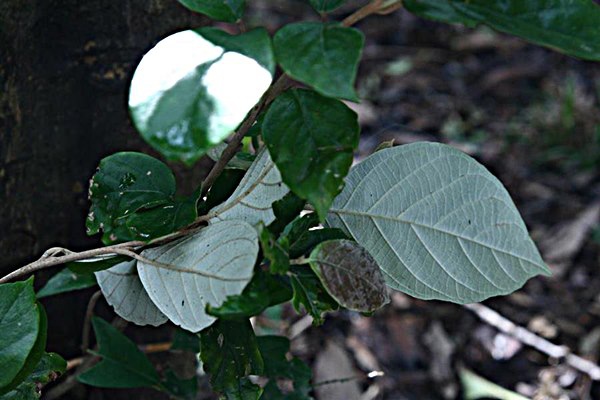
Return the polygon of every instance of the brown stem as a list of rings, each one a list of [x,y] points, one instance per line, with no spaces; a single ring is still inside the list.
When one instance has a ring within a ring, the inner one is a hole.
[[[282,92],[288,88],[291,82],[287,75],[282,75],[267,91],[256,106],[254,106],[247,116],[222,153],[220,158],[213,167],[205,179],[202,185],[202,194],[204,195],[223,171],[228,163],[235,155],[238,151],[243,139],[254,123],[261,111],[267,106]]]
[[[92,319],[95,306],[102,293],[99,289],[91,297],[88,303],[84,320],[82,331],[82,341],[81,348],[83,353],[85,354],[89,348],[90,338],[91,319]]]

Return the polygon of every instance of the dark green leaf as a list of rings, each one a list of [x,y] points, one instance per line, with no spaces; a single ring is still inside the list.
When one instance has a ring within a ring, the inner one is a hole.
[[[211,209],[222,203],[230,197],[233,193],[242,179],[246,171],[241,169],[225,169],[219,176],[211,187],[204,201],[199,206],[199,211],[201,214],[205,214]]]
[[[226,387],[223,392],[227,400],[256,400],[260,399],[263,389],[257,385],[253,384],[248,378],[242,378],[237,381],[237,384]]]
[[[552,48],[573,56],[591,60],[600,60],[600,7],[593,0],[503,0],[499,1],[479,0],[411,0],[403,2],[407,8],[418,15],[446,22],[461,22],[471,26],[477,23],[486,24],[499,31],[519,36],[534,43]]]
[[[336,310],[338,309],[338,305],[334,299],[330,296],[322,285],[319,279],[307,265],[302,265],[290,268],[293,274],[291,278],[292,287],[294,292],[292,300],[292,303],[297,312],[301,312],[301,305],[314,319],[314,324],[321,324],[324,322],[323,313]]]
[[[171,171],[165,164],[154,158],[141,153],[127,152],[120,152],[105,158],[100,162],[99,168],[91,181],[89,194],[92,204],[86,224],[90,235],[103,231],[102,239],[105,244],[133,239],[134,235],[126,226],[126,217],[141,209],[166,204],[171,202],[176,189],[175,179]]]
[[[179,350],[190,351],[195,353],[199,353],[200,349],[200,337],[195,333],[190,332],[180,328],[176,328],[171,347],[171,349],[175,350]]]
[[[38,336],[35,343],[28,356],[22,368],[21,369],[9,384],[0,389],[0,395],[16,388],[29,377],[36,368],[45,352],[47,336],[47,316],[45,311],[41,304],[37,303],[39,311],[39,329]]]
[[[312,7],[318,12],[323,13],[329,12],[339,7],[348,0],[309,0]]]
[[[389,302],[389,297],[383,275],[377,263],[368,252],[354,241],[346,240],[330,240],[319,244],[312,252],[310,256],[310,265],[327,291],[339,304],[348,309],[360,312],[373,312]]]
[[[149,210],[135,213],[128,218],[126,224],[128,229],[134,233],[136,239],[148,240],[154,238],[160,237],[176,231],[185,226],[193,222],[197,217],[196,198],[192,196],[191,198],[179,199],[174,201]]]
[[[272,47],[271,39],[265,28],[257,28],[240,35],[231,35],[219,29],[209,27],[196,29],[202,36],[217,46],[223,47],[226,51],[230,51],[239,53],[249,57],[255,60],[264,67],[272,74],[274,74],[276,65]]]
[[[71,262],[66,264],[67,268],[77,274],[84,274],[88,273],[93,272],[103,271],[123,262],[131,260],[132,259],[126,256],[101,256],[84,260]]]
[[[81,374],[77,379],[82,383],[93,386],[112,388],[122,388],[153,387],[159,384],[159,377],[153,366],[147,358],[132,341],[107,322],[94,316],[92,323],[99,347],[98,354],[102,359],[98,364]]]
[[[278,240],[270,230],[261,224],[259,227],[260,233],[259,237],[264,256],[269,260],[269,269],[272,274],[285,274],[288,270],[290,266],[288,252],[288,244],[286,239]]]
[[[360,31],[335,24],[326,24],[315,22],[304,22],[286,25],[275,34],[273,43],[277,60],[285,72],[293,78],[307,84],[325,96],[345,99],[353,101],[359,101],[353,87],[364,41],[364,37]]]
[[[286,302],[292,298],[292,291],[289,283],[286,278],[272,275],[263,271],[257,271],[241,295],[230,296],[220,307],[207,307],[207,313],[216,317],[224,319],[237,319],[254,316],[259,314],[269,307]]]
[[[38,291],[37,298],[39,299],[57,294],[83,289],[95,286],[97,284],[95,276],[93,272],[80,273],[75,272],[68,268],[65,268],[52,277],[43,288]]]
[[[177,376],[172,370],[168,370],[162,384],[168,393],[172,396],[177,399],[188,400],[192,400],[196,399],[197,395],[198,385],[198,380],[195,376],[189,379],[182,379]]]
[[[263,137],[273,160],[277,166],[284,182],[296,195],[307,200],[314,206],[322,220],[326,217],[328,209],[336,196],[343,189],[343,181],[352,163],[354,149],[358,146],[359,130],[356,114],[340,101],[324,97],[312,91],[300,89],[293,89],[284,93],[273,102],[265,118],[263,129]]]
[[[262,375],[264,365],[250,321],[246,319],[235,321],[217,320],[212,326],[201,332],[201,359],[206,372],[210,374],[213,389],[224,393],[228,399],[258,399],[261,391],[245,379],[249,375]]]
[[[403,4],[406,9],[414,14],[418,15],[425,18],[437,21],[449,23],[460,23],[466,26],[473,27],[477,25],[477,21],[467,17],[454,8],[449,0],[403,0]]]
[[[229,51],[234,47],[259,58],[259,62],[267,62],[271,46],[270,42],[263,31],[254,31],[241,35],[231,36],[211,30],[207,31],[209,36],[220,43],[215,44],[199,30],[188,30],[173,34],[160,42],[143,57],[134,74],[130,87],[129,106],[134,124],[147,142],[169,159],[180,160],[190,166],[209,149],[223,141],[243,120],[248,112],[257,103],[272,81],[272,74],[254,59],[237,51]]]
[[[25,365],[29,355],[33,350],[39,335],[41,322],[40,310],[36,301],[33,286],[33,277],[26,281],[4,284],[0,284],[0,364],[2,373],[0,375],[0,390],[10,384]]]
[[[0,400],[36,400],[40,398],[40,387],[55,379],[66,370],[66,361],[58,355],[54,353],[45,353],[34,370],[28,378],[12,391],[0,396]]]
[[[228,22],[235,22],[242,18],[245,6],[245,0],[177,0],[184,6],[193,11],[204,14],[213,19]]]
[[[312,373],[311,369],[299,359],[295,357],[288,361],[286,355],[289,352],[290,342],[287,338],[279,336],[259,336],[257,339],[259,348],[265,362],[265,368],[264,375],[271,379],[265,390],[262,399],[266,400],[297,399],[310,399],[309,392],[311,388],[310,381]],[[285,378],[293,381],[293,392],[285,395],[281,392],[275,383],[278,378]]]
[[[289,256],[291,260],[308,254],[315,246],[324,241],[338,239],[348,239],[347,235],[341,230],[337,228],[309,229],[319,225],[318,216],[314,213],[310,213],[296,219],[285,228],[283,235],[289,241]]]
[[[285,197],[272,203],[273,212],[276,218],[268,227],[273,234],[278,235],[282,232],[287,225],[297,217],[304,208],[306,201],[300,198],[292,192],[289,192]]]

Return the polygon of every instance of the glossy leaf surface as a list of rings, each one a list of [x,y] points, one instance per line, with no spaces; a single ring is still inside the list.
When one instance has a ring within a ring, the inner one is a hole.
[[[273,160],[279,169],[284,182],[296,195],[307,200],[314,206],[323,220],[333,200],[343,187],[343,181],[352,163],[354,149],[358,146],[359,130],[356,114],[340,101],[324,97],[310,90],[292,89],[279,96],[270,107],[263,125],[263,137]]]
[[[126,225],[127,218],[142,208],[148,208],[169,203],[175,193],[176,187],[175,179],[169,168],[162,162],[150,156],[141,153],[129,152],[120,152],[104,158],[100,163],[99,167],[90,184],[89,195],[92,204],[86,223],[89,236],[103,231],[102,239],[105,244],[117,241],[132,240],[135,236]]]
[[[29,355],[34,347],[40,331],[40,313],[33,288],[33,279],[31,278],[25,281],[4,284],[0,284],[0,366],[2,366],[0,376],[0,390],[10,384],[24,366]]]
[[[510,293],[518,289],[531,277],[548,271],[519,214],[506,189],[487,169],[464,153],[446,145],[422,142],[382,150],[370,156],[353,168],[346,181],[346,187],[332,206],[328,220],[330,225],[344,229],[373,256],[383,271],[388,285],[395,289],[423,299],[437,299],[461,303],[477,302],[489,297]]]
[[[364,42],[364,37],[360,31],[335,24],[326,24],[315,22],[300,22],[286,25],[275,34],[273,42],[276,58],[283,69],[289,76],[310,86],[325,96],[355,101],[359,100],[353,87]]]
[[[243,400],[259,398],[262,391],[259,387],[251,383],[245,378],[249,375],[259,375],[263,373],[264,363],[258,347],[255,335],[249,320],[230,321],[220,320],[201,333],[201,359],[205,369],[211,376],[211,383],[214,390],[224,393],[228,399],[238,399]]]
[[[129,105],[134,124],[147,142],[169,159],[180,160],[187,164],[192,164],[210,148],[221,142],[240,124],[250,109],[257,103],[272,81],[272,73],[254,59],[231,48],[235,42],[238,50],[248,48],[248,35],[253,43],[252,54],[258,54],[256,46],[264,46],[258,57],[262,60],[271,47],[267,36],[260,44],[257,40],[255,31],[234,37],[226,34],[216,34],[214,30],[208,30],[207,37],[203,36],[203,30],[188,30],[176,33],[162,40],[143,57],[134,74],[130,88]],[[216,37],[217,45],[209,39]]]

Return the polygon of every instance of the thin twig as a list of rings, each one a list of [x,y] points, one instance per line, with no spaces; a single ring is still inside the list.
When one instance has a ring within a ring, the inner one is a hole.
[[[551,357],[559,359],[563,358],[568,365],[577,370],[586,374],[593,380],[600,380],[600,367],[594,363],[575,354],[566,346],[559,346],[554,344],[522,327],[517,325],[495,311],[481,304],[469,304],[463,306],[476,314],[480,319],[501,331],[511,336],[522,343],[532,347],[541,352]]]
[[[102,293],[99,289],[91,297],[88,303],[84,320],[82,331],[82,341],[81,348],[83,353],[85,354],[89,348],[90,339],[91,321],[96,304]]]
[[[342,25],[348,27],[353,25],[370,15],[375,14],[379,12],[383,4],[383,0],[373,0],[364,6],[357,10],[342,21]]]
[[[254,106],[231,139],[227,146],[223,151],[220,157],[205,179],[202,185],[202,195],[206,194],[207,190],[212,186],[217,178],[224,170],[229,161],[233,158],[238,151],[243,139],[253,125],[261,111],[273,101],[278,95],[289,87],[291,81],[286,75],[282,75],[267,91],[256,106]]]
[[[16,270],[1,278],[0,283],[5,283],[15,278],[25,275],[50,267],[70,262],[93,258],[99,256],[117,254],[130,255],[136,247],[144,246],[147,243],[136,241],[83,251],[81,252],[73,252],[69,250],[60,248],[53,248],[53,253],[45,252],[40,259]],[[61,253],[65,255],[57,256]]]

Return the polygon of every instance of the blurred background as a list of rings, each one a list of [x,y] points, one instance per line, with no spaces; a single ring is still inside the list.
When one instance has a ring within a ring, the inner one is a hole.
[[[352,106],[359,115],[363,135],[357,159],[371,153],[381,142],[393,140],[397,145],[423,140],[450,143],[478,159],[507,186],[554,276],[535,278],[513,295],[486,301],[486,305],[534,333],[597,362],[600,349],[600,64],[576,60],[485,28],[470,29],[421,20],[402,10],[389,15],[371,17],[356,25],[367,37],[357,85],[363,102]],[[85,236],[88,182],[101,158],[117,151],[136,150],[160,157],[142,141],[130,123],[126,106],[129,80],[140,57],[161,38],[179,30],[208,25],[210,21],[185,9],[174,0],[59,0],[3,0],[0,6],[0,271],[2,275],[40,256],[47,248],[60,245],[75,250],[100,246],[99,238]],[[315,396],[320,400],[373,399],[461,399],[465,393],[458,374],[464,367],[504,387],[535,399],[600,399],[600,384],[542,353],[525,346],[477,318],[471,311],[453,304],[420,301],[395,292],[392,303],[369,319],[348,311],[330,315],[324,325],[316,329],[286,306],[271,309],[256,321],[257,331],[293,334],[292,351],[313,366],[315,383],[348,377],[344,382],[316,386]],[[49,350],[61,353],[67,359],[79,356],[83,315],[92,290],[44,299],[49,316]],[[287,22],[320,18],[302,0],[250,0],[246,23],[249,27],[263,25],[272,33]],[[113,391],[76,387],[65,399],[161,399],[165,397],[145,390]],[[171,163],[183,191],[190,191],[208,171],[212,161],[203,158],[193,169]],[[157,330],[129,326],[126,332],[142,343],[169,342],[173,327]],[[342,19],[364,1],[350,1],[332,14],[332,19]],[[111,309],[101,299],[98,314],[111,319]],[[37,275],[36,287],[41,286],[56,269]],[[152,354],[158,363],[169,362],[167,354]],[[215,24],[224,29],[236,29],[226,24]],[[205,390],[200,398],[213,398]]]

